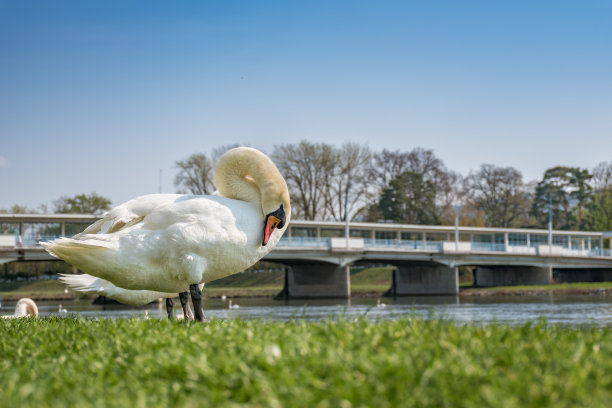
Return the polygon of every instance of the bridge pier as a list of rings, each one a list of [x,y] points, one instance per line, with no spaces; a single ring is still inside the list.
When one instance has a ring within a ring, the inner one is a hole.
[[[285,286],[276,299],[322,298],[350,298],[350,270],[348,265],[342,266],[334,264],[318,262],[302,262],[289,264],[285,274]]]
[[[563,269],[554,269],[553,274],[554,278],[557,283],[582,282],[605,282],[612,281],[612,268],[565,268]]]
[[[529,266],[477,266],[474,272],[474,285],[483,287],[492,286],[527,285],[539,285],[552,283],[552,267],[548,266],[543,267]]]
[[[397,267],[393,272],[392,287],[387,295],[396,296],[419,295],[451,295],[458,294],[459,290],[458,273],[457,267],[451,267],[442,264],[431,262],[410,262],[400,263],[394,262]]]

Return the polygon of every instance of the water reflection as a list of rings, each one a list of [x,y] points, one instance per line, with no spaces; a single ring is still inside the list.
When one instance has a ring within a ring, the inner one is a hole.
[[[240,308],[230,309],[228,300],[214,299],[205,299],[205,309],[207,317],[222,319],[259,319],[283,321],[292,319],[317,320],[340,316],[349,318],[361,316],[374,320],[399,318],[412,315],[427,319],[437,318],[453,320],[462,324],[484,324],[499,323],[517,325],[537,321],[541,318],[545,318],[549,324],[559,324],[571,326],[588,325],[592,324],[603,327],[612,327],[612,298],[605,296],[583,296],[579,295],[561,296],[528,296],[512,297],[506,296],[468,297],[448,296],[381,298],[378,306],[376,298],[328,299],[277,301],[266,298],[232,298],[233,304]],[[83,317],[124,318],[144,318],[146,310],[150,318],[165,318],[165,303],[156,303],[140,308],[131,308],[123,306],[93,305],[90,300],[62,301],[62,307],[66,309],[68,316],[72,314]],[[41,316],[54,315],[64,315],[59,313],[59,302],[37,302]],[[2,314],[12,313],[15,302],[3,302]],[[175,312],[179,312],[181,307],[176,307]]]

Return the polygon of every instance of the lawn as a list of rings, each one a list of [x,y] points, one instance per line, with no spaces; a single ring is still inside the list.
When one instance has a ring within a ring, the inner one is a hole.
[[[203,324],[158,320],[90,320],[71,318],[0,320],[0,407],[115,406],[229,407],[236,406],[263,407],[396,407],[400,406],[527,407],[610,407],[612,403],[612,332],[608,329],[548,327],[545,323],[515,327],[493,325],[484,327],[456,325],[450,322],[412,318],[395,321],[370,322],[364,319],[349,321],[341,318],[319,322],[213,321]]]

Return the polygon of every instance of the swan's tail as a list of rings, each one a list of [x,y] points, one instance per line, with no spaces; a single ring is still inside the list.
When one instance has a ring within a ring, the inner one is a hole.
[[[116,244],[110,241],[106,241],[91,235],[86,235],[79,239],[67,238],[61,238],[48,242],[41,242],[41,245],[52,255],[80,269],[90,271],[101,269],[102,271],[112,264],[112,260],[116,250]]]
[[[95,293],[99,294],[104,295],[105,290],[101,283],[105,281],[90,275],[86,274],[60,274],[59,280],[63,283],[67,285],[71,290],[76,291],[91,293]]]

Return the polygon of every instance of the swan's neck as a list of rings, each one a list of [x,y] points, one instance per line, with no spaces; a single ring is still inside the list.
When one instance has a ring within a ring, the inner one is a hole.
[[[281,196],[286,193],[288,206],[288,196],[286,184],[280,173],[272,161],[262,153],[254,149],[248,148],[238,148],[230,151],[223,156],[216,168],[214,178],[215,184],[221,195],[230,198],[251,202],[262,208],[262,213],[266,214],[277,209],[283,201]]]
[[[28,299],[23,299],[16,303],[14,317],[24,317],[28,315],[33,316],[38,316],[38,310],[34,302]]]
[[[237,168],[229,169],[219,176],[219,169],[215,174],[215,184],[221,195],[225,197],[253,203],[259,207],[261,206],[261,192],[256,182],[250,174],[248,169],[235,167]]]

